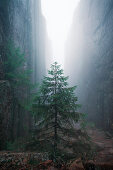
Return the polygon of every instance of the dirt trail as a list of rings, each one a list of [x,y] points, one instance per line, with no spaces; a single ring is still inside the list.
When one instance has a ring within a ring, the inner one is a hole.
[[[97,129],[91,129],[93,130],[88,130],[88,133],[90,137],[91,137],[93,142],[97,145],[97,152],[96,161],[99,162],[109,162],[113,161],[113,136],[112,138],[108,132],[107,135],[104,131]]]

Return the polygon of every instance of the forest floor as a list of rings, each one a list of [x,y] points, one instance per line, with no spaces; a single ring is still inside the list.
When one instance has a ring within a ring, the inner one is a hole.
[[[9,152],[3,151],[5,152],[0,152],[0,170],[44,170],[42,169],[49,170],[98,170],[113,170],[113,137],[107,132],[101,131],[103,130],[96,129],[92,128],[94,129],[88,129],[87,131],[92,140],[93,143],[95,143],[97,149],[96,150],[96,154],[97,152],[95,159],[90,161],[86,162],[86,165],[83,166],[83,163],[80,158],[72,162],[67,166],[63,165],[62,167],[55,166],[53,162],[50,160],[40,163],[42,158],[46,160],[46,155],[44,158],[43,155],[36,153],[28,152],[19,153]]]
[[[88,133],[92,140],[92,142],[96,144],[97,146],[97,154],[95,159],[97,160],[95,161],[102,162],[108,162],[113,161],[113,138],[110,134],[109,132],[104,132],[103,130],[95,129],[92,129],[88,130]]]

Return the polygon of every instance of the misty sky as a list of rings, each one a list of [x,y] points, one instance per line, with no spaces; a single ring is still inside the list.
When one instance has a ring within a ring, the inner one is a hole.
[[[71,25],[73,16],[75,9],[79,2],[79,0],[41,0],[42,4],[42,9],[44,17],[45,16],[47,24],[47,28],[49,37],[52,42],[53,52],[53,60],[57,61],[61,64],[64,65],[64,46],[68,33],[69,29]]]

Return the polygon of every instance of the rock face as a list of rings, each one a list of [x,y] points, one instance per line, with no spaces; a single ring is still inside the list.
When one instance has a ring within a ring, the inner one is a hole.
[[[32,60],[33,76],[33,81],[36,82],[41,82],[42,77],[45,75],[46,71],[46,44],[48,40],[46,28],[46,24],[44,16],[42,15],[41,6],[41,0],[36,1],[32,0],[31,2],[32,6],[31,10],[32,18],[32,35],[33,49]]]
[[[90,120],[94,121],[100,126],[108,127],[112,128],[113,116],[113,101],[112,103],[113,97],[113,40],[113,0],[93,0],[95,1],[89,0],[84,0],[86,1],[81,0],[74,15],[72,27],[67,41],[66,48],[66,58],[65,63],[66,71],[70,78],[72,84],[78,84],[78,92],[79,100],[82,105],[82,110],[87,113]]]
[[[9,82],[7,81],[0,80],[0,150],[4,148],[5,146],[6,141],[9,139],[11,134],[9,132],[9,128],[11,128],[11,115],[12,101],[11,90]]]
[[[16,46],[20,48],[20,50],[26,54],[26,52],[28,52],[27,59],[27,66],[31,68],[29,63],[31,62],[31,57],[30,59],[31,53],[31,34],[30,9],[30,0],[26,1],[26,0],[21,1],[17,0],[1,0],[0,5],[0,103],[1,107],[0,112],[1,129],[0,142],[0,149],[5,149],[7,140],[13,139],[14,141],[17,136],[19,137],[23,132],[25,135],[25,131],[19,133],[20,130],[23,126],[24,123],[20,117],[24,111],[22,108],[20,114],[20,110],[17,110],[19,106],[18,102],[14,103],[16,97],[18,99],[19,96],[12,97],[12,90],[10,84],[11,83],[7,81],[9,80],[4,80],[4,59],[3,48],[7,42],[8,41],[13,40]],[[28,118],[27,113],[23,115],[26,121]],[[28,128],[28,120],[26,124]],[[21,128],[20,127],[20,122],[22,126]],[[14,109],[13,105],[14,106],[16,107]]]
[[[41,78],[41,76],[45,74],[45,52],[44,52],[46,47],[45,42],[47,42],[46,24],[41,12],[41,1],[39,0],[33,1],[35,0],[1,0],[0,3],[0,89],[0,103],[1,109],[0,107],[1,124],[3,124],[4,128],[2,128],[1,132],[2,134],[6,134],[3,139],[1,135],[0,138],[0,142],[3,143],[5,138],[6,140],[5,142],[9,139],[15,140],[18,137],[28,135],[32,125],[32,120],[30,114],[31,113],[26,112],[18,103],[18,99],[21,100],[21,97],[15,92],[16,96],[15,96],[11,94],[11,90],[10,83],[6,80],[4,80],[4,69],[3,64],[4,58],[2,54],[2,48],[7,42],[8,41],[13,40],[16,46],[20,48],[20,49],[25,55],[27,61],[26,62],[26,67],[33,70],[33,73],[31,78],[34,83],[39,82]],[[2,87],[3,83],[4,81],[4,87],[3,85]],[[6,133],[8,133],[8,137],[7,135]],[[10,107],[9,105],[10,102]]]

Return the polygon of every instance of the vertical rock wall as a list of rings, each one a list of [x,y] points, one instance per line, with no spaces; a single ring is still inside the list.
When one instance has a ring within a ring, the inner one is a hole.
[[[11,117],[11,113],[12,103],[12,98],[10,85],[8,81],[0,80],[0,96],[1,94],[0,99],[0,150],[4,149],[6,146],[5,147],[6,143],[6,139],[7,141],[10,137],[10,134],[9,129],[11,126],[11,119],[10,121]]]
[[[4,141],[10,140],[10,139],[14,140],[19,137],[24,137],[29,134],[32,124],[32,119],[29,112],[25,111],[20,105],[18,102],[18,98],[20,101],[25,94],[23,94],[23,96],[16,91],[15,90],[15,95],[12,94],[12,90],[10,84],[7,80],[4,80],[4,73],[3,60],[2,47],[6,44],[8,40],[13,40],[16,46],[20,48],[20,49],[25,55],[27,61],[26,66],[28,69],[32,69],[33,73],[31,79],[34,82],[40,82],[41,78],[45,73],[45,42],[47,41],[46,24],[41,12],[41,1],[39,0],[1,0],[0,3],[0,106],[1,106],[0,110],[1,132],[4,136],[0,135],[0,149],[3,149],[5,146],[2,145]],[[29,93],[28,91],[28,95],[29,97]]]
[[[15,90],[15,97],[12,93],[12,90],[10,84],[11,83],[6,80],[4,80],[4,71],[3,62],[4,60],[3,47],[8,43],[6,42],[11,40],[14,41],[15,45],[20,48],[21,51],[25,53],[27,61],[27,67],[30,68],[32,48],[31,45],[32,44],[31,39],[31,17],[30,4],[30,0],[15,0],[1,0],[0,3],[0,104],[1,108],[0,111],[1,123],[1,127],[0,144],[0,149],[4,148],[7,141],[11,139],[14,140],[18,137],[23,136],[21,135],[26,135],[26,131],[24,125],[27,126],[27,132],[28,130],[30,125],[28,121],[29,117],[28,113],[26,113],[24,109],[21,108],[21,112],[20,110],[20,106],[18,102],[18,98],[21,98]]]
[[[45,54],[46,42],[47,35],[46,28],[46,24],[45,19],[42,14],[41,9],[41,0],[36,1],[32,0],[32,33],[33,49],[33,55],[32,59],[33,63],[32,62],[33,72],[33,82],[41,82],[42,77],[44,76],[46,71],[45,68],[46,62],[45,64],[45,60],[46,52]]]
[[[78,92],[79,100],[82,105],[82,111],[88,113],[88,118],[93,121],[94,121],[100,126],[108,127],[112,128],[113,116],[113,58],[113,1],[111,0],[81,0],[79,5],[75,13],[71,30],[67,41],[66,50],[66,56],[65,65],[67,74],[70,76],[70,81],[74,84],[78,84]]]

